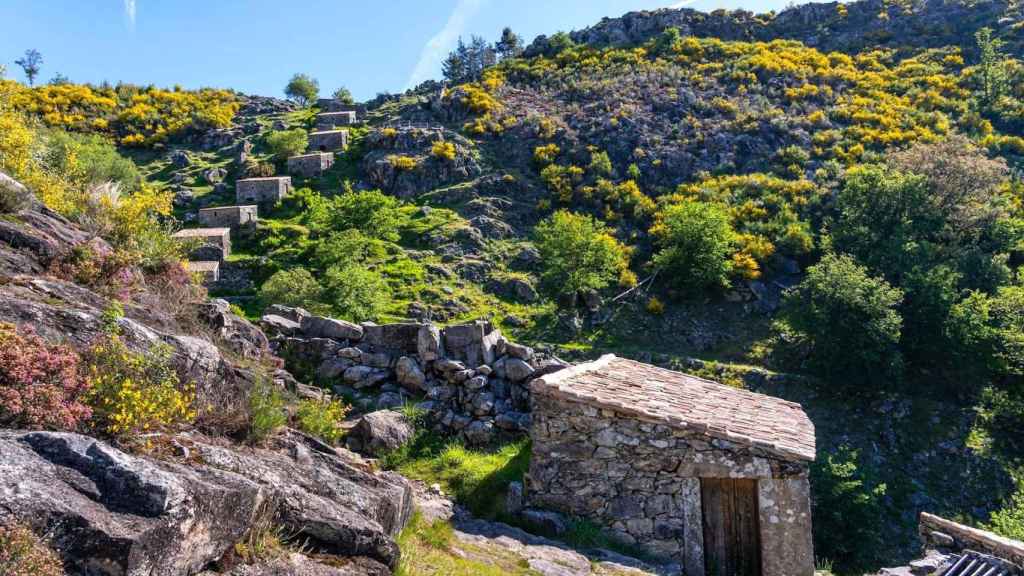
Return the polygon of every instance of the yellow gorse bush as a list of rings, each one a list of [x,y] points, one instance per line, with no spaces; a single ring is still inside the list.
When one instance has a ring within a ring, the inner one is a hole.
[[[112,335],[89,350],[89,375],[91,387],[87,400],[93,411],[93,425],[104,433],[114,436],[126,436],[170,428],[193,421],[196,416],[194,383],[182,384],[170,363],[170,348],[161,344],[144,353],[131,351],[116,335]]]

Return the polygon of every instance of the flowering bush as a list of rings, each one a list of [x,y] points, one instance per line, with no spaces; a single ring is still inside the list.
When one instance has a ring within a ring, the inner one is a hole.
[[[58,555],[44,544],[33,532],[23,526],[0,526],[0,574],[7,576],[61,576],[65,574]]]
[[[344,431],[341,424],[350,407],[336,399],[321,400],[307,399],[300,403],[295,416],[299,428],[305,432],[318,437],[331,444],[337,443],[343,435]]]
[[[131,351],[115,333],[93,345],[88,354],[90,379],[92,384],[88,400],[93,409],[93,425],[104,432],[116,436],[128,436],[190,422],[196,417],[194,405],[195,393],[193,384],[182,385],[170,362],[171,349],[164,345],[158,345],[143,353]]]
[[[70,347],[49,344],[28,328],[21,330],[10,324],[0,324],[0,426],[20,428],[73,430],[90,417],[92,410],[82,401],[90,386],[80,366],[80,357]]]
[[[432,155],[437,158],[444,160],[451,161],[455,160],[456,156],[456,149],[453,143],[440,140],[433,143],[431,150]]]

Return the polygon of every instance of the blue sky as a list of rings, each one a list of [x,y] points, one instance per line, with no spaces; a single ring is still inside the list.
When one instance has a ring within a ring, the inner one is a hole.
[[[784,9],[788,0],[584,0],[309,0],[295,1],[275,0],[0,0],[0,18],[5,32],[0,36],[0,65],[6,65],[8,77],[25,79],[14,62],[29,48],[39,49],[44,59],[39,81],[47,81],[58,72],[77,82],[121,81],[191,88],[206,86],[233,88],[246,93],[279,96],[288,78],[297,71],[317,77],[325,94],[344,84],[361,100],[383,91],[397,92],[421,80],[440,76],[440,61],[460,35],[478,34],[493,41],[507,24],[528,41],[537,35],[585,27],[605,16],[617,16],[633,10],[662,8],[682,4],[701,9],[742,7],[757,12]]]

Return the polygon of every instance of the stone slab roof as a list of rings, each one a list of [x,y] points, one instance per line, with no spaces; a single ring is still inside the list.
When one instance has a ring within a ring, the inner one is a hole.
[[[216,261],[188,261],[186,264],[186,268],[191,272],[211,272],[218,271],[220,263]]]
[[[531,384],[531,392],[613,410],[642,420],[664,424],[674,428],[698,431],[712,437],[758,448],[783,458],[810,461],[815,460],[815,431],[812,423],[799,404],[735,388],[689,375],[610,355],[606,355],[593,362],[577,365],[534,380]]]
[[[239,179],[235,182],[245,182],[268,181],[272,181],[291,180],[291,176],[272,176],[270,177],[259,177]]]
[[[180,238],[187,238],[196,237],[203,238],[230,235],[231,228],[217,227],[219,228],[201,228],[183,229],[173,234],[173,237]]]
[[[310,132],[310,136],[318,135],[331,134],[346,133],[349,131],[345,129],[339,129],[335,130],[324,130],[314,131]]]
[[[288,160],[309,158],[329,156],[334,156],[334,152],[326,151],[321,152],[319,151],[317,152],[307,153],[289,157]]]

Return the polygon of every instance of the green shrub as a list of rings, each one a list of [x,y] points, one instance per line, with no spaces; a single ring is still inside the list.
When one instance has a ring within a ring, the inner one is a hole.
[[[813,516],[815,552],[818,558],[829,558],[841,572],[863,569],[873,565],[877,566],[883,545],[882,530],[888,519],[883,504],[887,489],[887,485],[879,481],[875,472],[860,461],[859,452],[842,445],[834,453],[825,455],[811,466],[811,483],[813,487]]]
[[[282,391],[267,379],[258,379],[254,384],[249,395],[249,404],[250,418],[249,437],[251,441],[259,443],[271,436],[279,429],[287,424],[288,418],[285,408],[285,401]]]
[[[143,352],[131,351],[115,333],[95,345],[86,354],[91,385],[87,400],[93,411],[92,425],[106,434],[129,438],[151,431],[167,429],[192,422],[196,416],[194,383],[181,383],[171,362],[172,348],[167,345],[156,345]]]
[[[43,133],[44,147],[42,160],[46,168],[58,174],[64,174],[74,181],[85,185],[116,181],[126,193],[136,192],[142,184],[143,177],[133,161],[120,155],[114,145],[108,140],[96,134],[78,134],[52,129]]]
[[[19,525],[0,526],[0,574],[7,576],[63,576],[65,573],[59,556],[42,542],[31,530]]]
[[[655,264],[667,273],[667,278],[678,287],[688,291],[697,291],[709,288],[720,288],[726,285],[733,266],[730,257],[736,241],[736,236],[730,225],[730,218],[724,207],[710,203],[695,201],[685,201],[666,206],[657,216],[657,220],[651,231],[661,249],[654,257]]]
[[[379,273],[358,265],[350,264],[328,268],[324,278],[324,301],[330,304],[337,315],[342,318],[356,322],[376,320],[384,311],[391,298],[391,290]]]
[[[259,298],[264,307],[274,304],[297,307],[302,307],[313,312],[323,312],[325,307],[321,300],[323,291],[320,285],[310,272],[304,268],[298,268],[278,271],[264,282],[259,291]]]
[[[350,407],[338,399],[319,400],[315,399],[306,399],[300,403],[295,415],[299,429],[321,439],[330,444],[337,444],[345,432],[341,425]]]
[[[399,201],[395,198],[384,194],[378,190],[353,192],[349,191],[332,198],[315,197],[310,199],[310,208],[306,215],[310,227],[321,233],[351,229],[358,230],[369,237],[395,241],[399,239],[399,227],[403,220]]]
[[[999,289],[993,296],[979,291],[972,291],[964,299],[952,306],[946,324],[946,333],[953,345],[952,349],[959,364],[981,369],[991,375],[1019,377],[1024,374],[1024,287],[1008,286]]]
[[[265,137],[265,144],[270,152],[276,160],[285,160],[290,157],[302,154],[308,148],[308,136],[306,130],[299,128],[290,130],[278,131],[272,132]]]
[[[538,224],[534,232],[536,245],[542,259],[542,280],[547,289],[553,293],[575,293],[582,290],[603,288],[619,277],[628,266],[629,250],[614,238],[611,230],[589,216],[560,210]]]
[[[1024,482],[1022,482],[1015,493],[1010,498],[1005,507],[992,514],[988,525],[989,529],[1008,538],[1024,542]]]
[[[786,295],[783,311],[785,322],[805,338],[811,348],[810,359],[813,369],[828,376],[840,376],[854,382],[875,381],[898,376],[901,368],[898,348],[901,332],[902,319],[897,309],[903,298],[903,291],[892,287],[883,279],[870,276],[865,268],[848,256],[828,254],[815,266],[810,267],[804,280]]]

